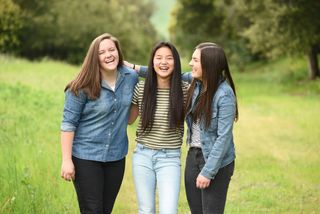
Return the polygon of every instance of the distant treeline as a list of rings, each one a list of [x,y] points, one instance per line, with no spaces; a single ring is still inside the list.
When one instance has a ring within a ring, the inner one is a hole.
[[[131,60],[145,60],[150,53],[150,49],[157,39],[157,35],[155,30],[150,21],[150,17],[152,14],[153,7],[151,2],[140,0],[92,0],[88,1],[62,0],[0,0],[0,51],[17,55],[33,59],[45,56],[77,64],[81,62],[92,40],[97,36],[105,32],[111,33],[119,39],[121,43],[125,57]]]
[[[198,43],[206,41],[217,42],[225,48],[230,59],[241,71],[249,61],[269,58],[275,58],[285,54],[296,55],[307,55],[309,67],[309,78],[314,79],[320,75],[317,55],[320,51],[320,0],[267,0],[263,1],[243,0],[176,0],[176,4],[171,13],[170,30],[169,28],[170,39],[179,49],[184,56],[190,56],[194,48]],[[65,60],[72,63],[77,63],[81,62],[90,42],[98,35],[105,32],[111,33],[121,41],[124,53],[127,59],[145,64],[151,48],[159,37],[150,21],[151,16],[155,9],[151,0],[92,0],[88,1],[64,0],[0,0],[0,52],[7,52],[30,58],[49,56],[53,58]]]

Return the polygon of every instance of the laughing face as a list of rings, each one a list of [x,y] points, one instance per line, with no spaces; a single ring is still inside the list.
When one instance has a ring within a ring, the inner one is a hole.
[[[193,78],[195,78],[201,80],[202,80],[202,74],[201,57],[201,51],[198,49],[196,49],[193,54],[192,57],[192,58],[189,64],[192,68],[192,74]]]
[[[174,68],[174,60],[172,52],[168,47],[160,47],[155,53],[153,60],[154,69],[156,73],[158,78],[163,79],[169,79],[171,76],[173,72]]]
[[[101,70],[106,72],[111,71],[115,71],[117,68],[119,61],[119,54],[115,44],[111,39],[106,39],[102,40],[99,46],[99,60],[100,68]]]

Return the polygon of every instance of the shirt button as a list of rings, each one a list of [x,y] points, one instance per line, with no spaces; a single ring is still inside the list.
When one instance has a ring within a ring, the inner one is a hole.
[[[117,101],[117,99],[114,99],[114,101]]]
[[[114,122],[110,123],[113,125],[114,125]]]
[[[111,133],[107,134],[110,136],[111,136]]]

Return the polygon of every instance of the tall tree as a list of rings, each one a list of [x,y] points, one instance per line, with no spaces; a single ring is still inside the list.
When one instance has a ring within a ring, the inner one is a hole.
[[[242,28],[241,35],[249,39],[252,50],[256,52],[261,52],[270,57],[276,57],[282,54],[306,54],[309,60],[309,78],[314,79],[320,76],[317,55],[320,50],[320,1],[288,0],[277,1],[273,0],[258,1],[246,0],[233,1],[237,5],[238,13],[247,18],[250,24]]]
[[[222,39],[221,34],[223,25],[224,15],[220,9],[216,6],[214,0],[178,0],[172,13],[172,23],[169,29],[170,36],[173,42],[175,42],[179,48],[185,54],[191,55],[192,49],[200,42],[207,41],[212,41],[221,42]]]

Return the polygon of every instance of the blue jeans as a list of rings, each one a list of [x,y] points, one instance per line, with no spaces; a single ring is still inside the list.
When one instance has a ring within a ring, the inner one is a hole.
[[[156,150],[145,147],[141,144],[137,144],[133,156],[133,176],[138,200],[139,210],[139,214],[153,214],[156,212],[155,205],[156,186],[158,188],[159,200],[159,212],[163,214],[176,214],[178,211],[178,203],[180,188],[181,168],[180,153],[181,155],[180,149],[164,149]]]

